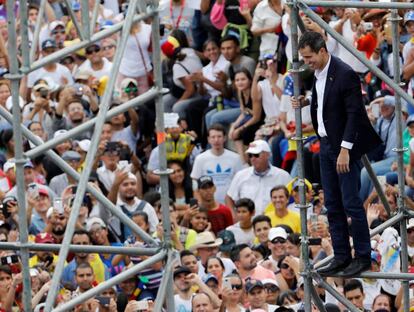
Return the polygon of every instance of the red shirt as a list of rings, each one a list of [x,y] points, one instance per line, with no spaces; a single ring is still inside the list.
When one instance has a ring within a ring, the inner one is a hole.
[[[215,235],[222,230],[226,229],[226,228],[234,223],[233,220],[232,212],[231,212],[230,208],[220,203],[217,209],[208,211],[208,219],[212,226],[211,230]]]

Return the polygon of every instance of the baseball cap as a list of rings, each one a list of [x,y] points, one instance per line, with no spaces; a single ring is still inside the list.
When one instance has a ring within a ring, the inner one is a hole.
[[[82,151],[87,152],[89,149],[91,141],[87,139],[85,139],[80,141],[79,140],[78,145]]]
[[[414,219],[412,218],[411,218],[408,223],[407,226],[407,230],[414,227]]]
[[[29,160],[22,166],[25,168],[34,168],[34,167],[33,163]]]
[[[411,115],[407,118],[406,123],[407,128],[410,124],[414,122],[414,114],[412,115]]]
[[[79,153],[75,151],[69,150],[70,151],[65,151],[62,156],[62,159],[66,161],[80,161],[81,157],[81,155]]]
[[[61,129],[59,130],[58,130],[55,132],[53,137],[54,139],[58,137],[67,133],[68,131],[65,129]]]
[[[95,224],[97,224],[103,228],[106,228],[106,224],[105,223],[101,218],[97,217],[92,217],[86,221],[86,229],[89,233],[90,232]]]
[[[79,2],[75,1],[73,2],[72,3],[72,10],[75,11],[80,11],[81,9],[81,4]]]
[[[287,232],[281,227],[274,227],[276,228],[271,228],[269,231],[268,237],[269,241],[273,241],[274,239],[279,237],[285,239],[287,239]]]
[[[179,266],[174,270],[173,277],[175,280],[176,276],[183,273],[187,275],[190,274],[191,274],[191,270],[186,266]]]
[[[129,86],[131,83],[135,85],[136,86],[138,86],[138,84],[137,80],[136,80],[132,78],[126,78],[121,81],[120,87],[122,90]]]
[[[161,49],[165,56],[171,58],[177,50],[178,49],[180,48],[180,44],[178,40],[175,37],[169,36],[165,42],[161,44]]]
[[[54,20],[56,21],[52,21],[49,25],[49,30],[51,31],[58,27],[59,26],[63,27],[64,28],[65,28],[65,24],[62,21],[58,20]]]
[[[43,188],[39,188],[38,191],[39,195],[44,195],[50,197],[49,194],[50,193],[46,190],[48,189]]]
[[[230,252],[230,251],[236,244],[236,242],[235,237],[233,232],[227,230],[223,230],[218,233],[218,238],[221,238],[223,242],[221,246],[219,248],[220,251],[225,252]]]
[[[249,144],[249,148],[246,151],[247,154],[258,154],[262,152],[271,152],[269,144],[266,141],[262,140],[255,140]]]
[[[88,80],[92,75],[92,74],[89,70],[81,69],[80,71],[79,69],[75,75],[75,80]]]
[[[205,277],[204,275],[203,282],[206,283],[211,280],[214,280],[218,285],[218,281],[217,277],[210,273],[208,273]]]
[[[38,233],[35,237],[35,243],[44,244],[50,243],[54,243],[54,239],[52,235],[49,233]]]
[[[15,166],[15,159],[13,158],[8,160],[4,163],[3,167],[3,171],[6,173],[9,170],[13,168],[14,170]]]
[[[384,95],[384,105],[391,106],[395,106],[395,97],[390,95],[386,95],[385,97]]]
[[[38,81],[33,87],[33,90],[36,91],[37,91],[41,89],[51,90],[50,89],[50,88],[48,84],[43,80]]]
[[[214,182],[212,178],[213,177],[207,176],[201,176],[198,180],[198,189],[203,188],[207,186],[214,186]]]
[[[43,41],[41,46],[41,50],[44,50],[50,48],[57,48],[56,41],[52,39],[47,39]]]
[[[269,279],[264,279],[262,280],[262,284],[265,285],[270,284],[275,286],[279,288],[280,288],[276,280],[274,279],[273,279],[267,278]]]
[[[263,283],[261,281],[257,280],[250,280],[246,282],[245,288],[247,293],[251,292],[253,289],[258,287],[263,289],[264,287]]]
[[[106,29],[111,27],[115,25],[114,24],[113,21],[109,20],[104,20],[104,21],[100,23],[100,30]]]
[[[407,11],[409,12],[405,13],[404,18],[404,26],[407,22],[411,21],[414,21],[414,11]]]

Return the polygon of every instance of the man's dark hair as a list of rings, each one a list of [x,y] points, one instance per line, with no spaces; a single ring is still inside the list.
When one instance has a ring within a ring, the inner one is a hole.
[[[246,198],[241,198],[235,202],[235,206],[236,210],[240,207],[246,207],[251,214],[255,211],[255,206],[254,202],[250,199]]]
[[[289,191],[285,185],[278,185],[274,187],[273,187],[270,192],[270,196],[272,196],[272,194],[274,191],[283,190],[287,198],[289,198]]]
[[[291,244],[299,246],[301,242],[300,235],[301,234],[296,233],[292,233],[288,235],[287,239]]]
[[[72,239],[72,241],[74,236],[75,238],[75,235],[84,235],[88,236],[89,240],[91,240],[89,233],[84,229],[76,229],[74,233]]]
[[[344,291],[344,295],[346,295],[346,293],[356,289],[360,289],[362,294],[364,293],[363,286],[361,282],[359,280],[355,279],[350,279],[349,281],[345,283],[343,290]]]
[[[239,47],[240,43],[237,37],[233,35],[227,35],[223,37],[222,37],[220,41],[220,45],[224,42],[228,41],[232,41],[234,42],[237,47],[238,45]]]
[[[298,45],[298,49],[303,49],[308,46],[311,50],[313,52],[318,53],[322,47],[323,48],[327,51],[327,49],[325,41],[320,33],[316,32],[308,31],[303,34],[300,39]]]
[[[248,248],[250,248],[248,244],[242,243],[243,244],[239,244],[233,247],[230,252],[230,259],[234,262],[239,261],[240,259],[240,253],[243,249]]]
[[[271,223],[271,219],[268,216],[264,215],[259,215],[255,217],[254,217],[252,221],[253,228],[255,228],[255,225],[258,223],[263,222],[267,222],[271,228],[272,227]]]
[[[180,253],[180,259],[181,259],[186,256],[195,256],[195,254],[189,250],[182,250]]]
[[[75,270],[75,275],[77,275],[78,269],[90,268],[93,274],[94,272],[93,268],[90,263],[86,262],[82,262],[78,264]]]
[[[0,265],[0,272],[2,272],[11,276],[12,274],[12,272],[10,266],[6,265]]]
[[[132,215],[132,217],[141,216],[146,224],[148,225],[149,223],[149,219],[148,214],[144,211],[135,211]]]
[[[219,124],[220,123],[216,123],[212,125],[208,128],[208,135],[210,135],[210,131],[213,130],[217,131],[222,132],[224,136],[226,135],[226,131],[223,125]]]

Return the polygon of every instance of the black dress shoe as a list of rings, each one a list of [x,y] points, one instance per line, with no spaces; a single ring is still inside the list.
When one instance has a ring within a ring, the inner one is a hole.
[[[328,265],[317,270],[317,274],[318,273],[321,275],[333,275],[341,271],[347,267],[351,263],[351,259],[347,260],[338,260],[334,258]]]
[[[356,259],[352,259],[351,263],[341,272],[341,277],[350,277],[355,276],[361,273],[362,272],[369,270],[371,267],[371,262],[370,258],[354,258]]]

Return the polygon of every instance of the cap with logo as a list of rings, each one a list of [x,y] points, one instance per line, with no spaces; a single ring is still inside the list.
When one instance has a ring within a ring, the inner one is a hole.
[[[174,271],[173,276],[174,280],[179,274],[185,273],[183,274],[187,275],[191,274],[191,270],[186,266],[178,266]]]
[[[230,252],[232,248],[236,245],[236,241],[235,238],[234,233],[228,230],[223,230],[218,233],[218,238],[221,238],[223,242],[221,246],[219,248],[220,251],[225,252]]]
[[[35,238],[34,242],[37,243],[42,244],[46,244],[50,243],[52,244],[54,243],[54,239],[52,235],[49,233],[38,233],[35,237]]]
[[[43,41],[41,46],[41,50],[44,50],[50,48],[57,48],[57,45],[55,40],[51,39],[47,39]]]
[[[212,177],[210,176],[201,176],[198,180],[198,188],[200,189],[206,187],[214,186],[214,182]]]
[[[262,282],[258,280],[248,280],[246,283],[245,288],[247,293],[250,293],[253,289],[258,288],[264,288],[264,286]]]
[[[281,227],[274,227],[276,228],[272,228],[269,230],[268,237],[269,241],[271,241],[271,243],[274,239],[279,238],[287,239],[287,232]]]
[[[407,22],[411,21],[414,21],[414,11],[407,11],[409,12],[405,13],[404,18],[404,26]]]
[[[247,154],[258,154],[262,152],[269,152],[270,154],[271,150],[269,145],[266,141],[262,140],[256,140],[250,143],[248,148],[246,151]]]

